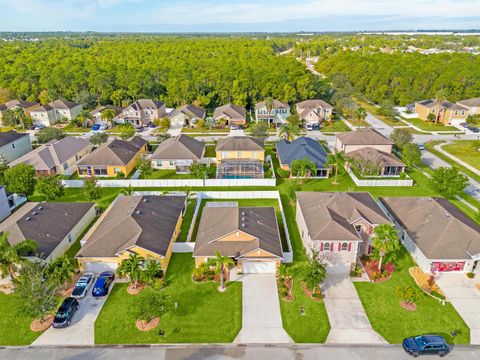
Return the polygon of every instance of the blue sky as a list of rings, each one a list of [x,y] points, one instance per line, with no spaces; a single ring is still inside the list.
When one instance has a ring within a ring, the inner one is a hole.
[[[480,29],[480,0],[289,0],[205,0],[172,0],[168,1],[162,0],[0,0],[1,16],[0,31],[110,31],[139,32],[235,32],[258,31],[330,31],[432,29]]]

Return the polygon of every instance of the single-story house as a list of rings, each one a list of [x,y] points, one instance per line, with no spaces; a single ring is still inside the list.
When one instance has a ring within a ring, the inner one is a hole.
[[[310,175],[313,177],[320,177],[325,178],[329,176],[330,169],[326,165],[328,154],[319,142],[309,137],[300,137],[290,142],[287,140],[281,140],[276,143],[276,151],[280,166],[284,170],[291,171],[292,163],[296,160],[301,160],[306,159],[315,163],[316,167],[316,173]]]
[[[281,239],[274,207],[239,207],[237,203],[225,202],[207,202],[202,213],[197,233],[193,255],[197,266],[215,256],[217,250],[221,255],[231,257],[242,272],[247,273],[275,273],[283,258]]]
[[[152,162],[152,167],[157,169],[168,170],[176,170],[176,173],[189,173],[190,167],[194,162],[198,162],[203,158],[205,151],[205,144],[201,141],[183,134],[170,138],[162,142],[153,153],[150,158]]]
[[[312,99],[303,101],[296,104],[296,111],[299,118],[301,120],[308,124],[320,124],[325,121],[328,121],[332,116],[333,106],[323,100],[319,99]]]
[[[350,162],[358,161],[359,163],[363,163],[370,167],[375,166],[378,170],[378,174],[372,175],[370,176],[389,177],[401,176],[399,175],[406,170],[406,165],[393,154],[381,151],[375,148],[365,147],[360,149],[352,151],[347,154],[351,161],[347,162],[347,167],[351,166]]]
[[[372,237],[375,227],[381,224],[390,224],[391,222],[384,212],[369,193],[365,192],[297,192],[297,200],[296,221],[304,246],[308,251],[313,248],[317,249],[327,262],[329,271],[347,273],[355,266],[358,257],[369,254],[373,251]]]
[[[92,203],[80,202],[73,203],[65,202],[28,202],[18,209],[0,224],[0,233],[9,233],[8,240],[11,245],[16,244],[24,240],[34,240],[38,246],[37,253],[31,257],[34,259],[39,259],[46,262],[50,262],[57,257],[65,254],[65,253],[77,239],[91,222],[95,219],[96,213],[95,205]]]
[[[10,100],[3,104],[0,104],[0,125],[3,125],[2,120],[4,112],[8,110],[22,109],[24,113],[27,117],[31,117],[31,116],[30,112],[40,106],[40,104],[33,102],[22,100]]]
[[[290,116],[290,106],[287,104],[277,100],[272,100],[270,105],[265,101],[257,103],[255,106],[255,118],[256,122],[263,121],[269,124],[274,124],[277,126],[279,126],[286,122],[287,117]]]
[[[476,97],[478,98],[474,98],[458,101],[457,104],[468,109],[469,115],[475,116],[476,115],[480,115],[480,97]]]
[[[191,104],[187,104],[175,109],[174,111],[169,114],[170,124],[171,128],[181,128],[185,126],[189,127],[194,125],[199,120],[204,120],[206,115],[206,111],[202,108]]]
[[[83,109],[82,105],[71,101],[59,99],[44,105],[38,107],[30,112],[31,117],[34,124],[41,124],[46,126],[50,126],[60,121],[65,120],[71,121],[75,119],[79,115],[80,115]]]
[[[216,108],[213,115],[213,120],[217,123],[222,120],[226,122],[227,125],[246,125],[246,110],[244,107],[230,103]]]
[[[469,109],[461,105],[453,103],[447,100],[440,102],[434,99],[427,100],[421,101],[415,103],[415,112],[421,120],[428,121],[429,114],[435,115],[434,123],[442,123],[446,125],[450,125],[454,122],[464,122],[467,118],[469,114]]]
[[[118,106],[110,105],[105,105],[97,108],[91,112],[94,124],[108,124],[107,120],[103,118],[103,111],[106,110],[112,110],[115,114],[114,118],[112,120],[114,123],[118,121],[122,116],[123,112],[123,108]]]
[[[0,132],[0,156],[8,162],[13,161],[32,150],[32,146],[29,134],[27,133],[18,133],[15,131],[8,131],[6,132]]]
[[[127,196],[119,195],[81,241],[82,246],[76,257],[81,271],[90,271],[97,273],[108,270],[116,270],[119,264],[131,254],[136,254],[143,257],[147,260],[157,261],[166,271],[172,252],[172,245],[179,235],[185,209],[186,196]]]
[[[136,166],[139,157],[147,152],[148,148],[148,143],[142,138],[137,136],[129,140],[124,140],[116,139],[102,145],[77,163],[79,177],[80,176],[116,177],[120,173],[127,177]]]
[[[93,146],[88,140],[75,137],[66,137],[60,140],[52,140],[47,143],[40,146],[31,151],[10,163],[11,167],[21,163],[29,164],[33,166],[38,176],[59,174],[66,175],[70,175],[77,171],[76,165],[79,160],[87,156],[93,150]]]
[[[446,199],[442,198],[412,197],[385,197],[379,199],[380,205],[385,211],[398,230],[402,243],[420,267],[425,273],[438,272],[474,272],[480,276],[480,226],[467,216],[454,205]]]
[[[217,178],[263,178],[263,164],[265,156],[265,152],[264,141],[257,138],[246,136],[227,136],[218,140],[216,146]]]

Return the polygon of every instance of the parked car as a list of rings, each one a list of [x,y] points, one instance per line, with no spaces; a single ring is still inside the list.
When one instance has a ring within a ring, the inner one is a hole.
[[[93,283],[95,277],[93,273],[89,272],[87,272],[82,275],[78,280],[72,292],[72,297],[77,298],[77,299],[85,297]]]
[[[108,125],[106,124],[100,124],[100,129],[98,130],[107,130],[108,129]]]
[[[425,150],[425,145],[423,144],[418,144],[418,149],[422,151],[423,150]]]
[[[230,129],[232,130],[236,130],[239,128],[235,125],[230,125]]]
[[[313,126],[313,130],[320,130],[320,125],[321,124],[315,123],[311,126]]]
[[[150,122],[148,126],[150,128],[155,128],[156,127],[154,123]]]
[[[143,132],[144,130],[144,128],[142,127],[138,127],[137,129],[136,127],[136,132]]]
[[[475,133],[479,133],[480,131],[480,129],[474,126],[469,126],[468,129],[469,130]]]
[[[107,295],[109,291],[110,286],[114,280],[115,276],[114,272],[110,271],[105,271],[107,272],[102,272],[98,277],[93,287],[92,294],[93,297],[101,297]]]
[[[67,297],[63,302],[57,311],[52,324],[53,328],[62,328],[70,326],[73,317],[75,313],[79,308],[79,304],[78,300],[72,297]]]
[[[459,125],[464,128],[468,128],[469,127],[469,123],[467,122],[462,122],[464,123],[460,123]]]
[[[94,131],[96,131],[100,130],[100,124],[96,124],[94,125],[93,125],[91,129]]]
[[[37,124],[39,125],[35,125],[34,130],[38,130],[37,131],[42,129],[46,127],[46,126],[42,124]]]
[[[305,129],[308,131],[312,131],[313,129],[313,125],[311,124],[305,124]]]
[[[450,350],[450,348],[444,338],[438,335],[422,335],[413,337],[405,338],[402,343],[402,346],[406,352],[414,357],[417,357],[421,355],[438,355],[442,357],[448,354]]]

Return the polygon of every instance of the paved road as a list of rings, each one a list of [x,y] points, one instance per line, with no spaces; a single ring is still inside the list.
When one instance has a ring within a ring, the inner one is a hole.
[[[324,295],[324,301],[330,323],[331,329],[326,342],[329,344],[356,344],[360,343],[367,344],[386,344],[386,341],[377,333],[373,330],[366,314],[353,284],[348,274],[335,274],[329,273],[322,287],[322,292]]]
[[[222,346],[184,345],[186,346],[162,347],[143,347],[69,348],[25,348],[0,350],[0,360],[22,360],[26,359],[45,360],[150,360],[175,360],[179,359],[192,360],[238,360],[242,359],[253,360],[331,360],[411,360],[412,358],[403,352],[400,346],[348,346],[302,345],[254,345],[242,346],[228,345]],[[445,358],[449,360],[480,360],[480,347],[466,347],[457,347]]]
[[[276,278],[275,274],[247,274],[239,276],[239,279],[242,283],[242,328],[239,334],[235,340],[235,343],[291,343],[292,341],[286,332],[283,328],[279,302]]]

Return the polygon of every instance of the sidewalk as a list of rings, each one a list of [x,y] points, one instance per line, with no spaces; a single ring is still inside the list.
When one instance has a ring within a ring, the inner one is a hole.
[[[463,166],[477,175],[480,176],[480,170],[479,170],[467,163],[451,154],[444,150],[442,148],[443,145],[451,144],[452,142],[451,141],[447,141],[446,143],[440,144],[434,146],[434,149],[438,151],[447,157]]]

